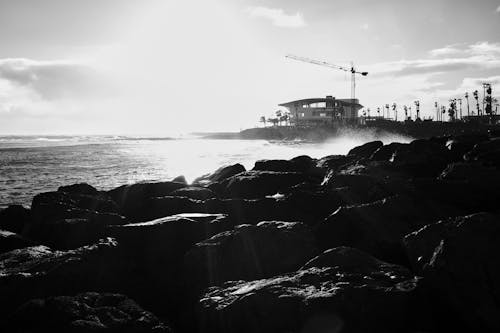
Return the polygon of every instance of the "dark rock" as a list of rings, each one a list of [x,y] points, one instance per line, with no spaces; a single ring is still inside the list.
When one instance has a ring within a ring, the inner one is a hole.
[[[190,284],[189,289],[201,290],[212,285],[218,285],[229,280],[249,280],[267,277],[282,273],[296,270],[316,254],[314,235],[306,225],[296,222],[261,222],[256,225],[240,225],[231,230],[216,235],[195,245],[185,256],[185,275]]]
[[[373,161],[390,161],[392,158],[395,152],[399,149],[405,149],[403,148],[409,144],[393,142],[387,145],[382,146],[372,153],[369,159]]]
[[[7,252],[16,249],[33,246],[33,242],[32,242],[21,236],[15,233],[8,231],[0,230],[0,253]]]
[[[246,171],[245,167],[240,164],[233,164],[235,165],[225,166],[220,168],[210,174],[205,175],[198,178],[193,181],[193,185],[208,185],[214,183],[220,182],[235,175]]]
[[[98,190],[93,187],[92,186],[85,183],[78,183],[80,184],[75,184],[67,186],[62,186],[58,188],[58,192],[62,192],[74,194],[92,195],[96,195],[98,194]]]
[[[198,214],[198,216],[192,215],[193,219],[184,217],[184,215],[168,217],[148,222],[109,227],[109,233],[117,239],[121,256],[120,261],[124,263],[120,275],[127,277],[116,282],[119,291],[135,299],[142,305],[152,310],[159,315],[172,314],[180,310],[178,304],[185,296],[186,290],[180,288],[183,284],[182,275],[182,263],[184,254],[195,244],[218,233],[233,227],[231,221],[222,215],[206,215]]]
[[[465,181],[473,183],[492,183],[500,185],[500,173],[496,168],[484,166],[482,163],[476,163],[454,163],[449,165],[441,174],[439,178],[445,180],[452,181],[454,180]]]
[[[461,136],[456,136],[450,139],[446,144],[447,147],[450,151],[456,161],[464,160],[464,155],[468,152],[472,150],[476,144],[489,140],[488,135],[459,135]]]
[[[269,195],[273,195],[281,191],[283,191],[293,186],[308,180],[308,177],[301,173],[289,172],[252,171],[247,171],[231,177],[224,181],[224,196],[231,198],[240,198],[253,199]]]
[[[205,212],[205,205],[203,201],[191,199],[187,197],[167,196],[162,197],[156,197],[145,200],[143,204],[142,210],[135,214],[135,222],[142,222],[183,213],[201,213]]]
[[[321,250],[339,246],[350,246],[358,248],[387,261],[403,264],[407,264],[406,255],[401,243],[404,236],[409,233],[418,229],[427,224],[435,222],[444,217],[460,215],[455,209],[435,203],[422,200],[418,202],[407,197],[395,196],[371,203],[362,205],[341,207],[318,225],[315,230]]]
[[[132,220],[139,218],[144,212],[145,208],[144,206],[147,200],[156,197],[161,197],[166,196],[178,189],[186,187],[186,184],[174,182],[159,182],[157,183],[140,183],[129,185],[124,185],[109,191],[108,193],[113,200],[117,203],[123,215],[124,215]]]
[[[116,242],[111,239],[105,239],[96,244],[69,251],[54,251],[44,246],[27,247],[0,254],[0,313],[6,315],[13,311],[18,306],[32,298],[46,297],[54,295],[74,294],[90,290],[109,290],[117,283],[119,274],[115,275],[117,263],[114,259],[116,252]]]
[[[455,323],[460,331],[468,332],[472,331],[491,332],[500,332],[500,309],[498,301],[500,297],[500,269],[498,263],[500,259],[500,216],[484,213],[472,215],[451,219],[435,224],[426,226],[419,230],[406,236],[404,240],[408,255],[413,266],[418,272],[424,276],[429,286],[429,294],[432,298],[434,306],[432,310],[436,315],[437,319],[444,318],[449,320],[441,322],[442,327],[441,331],[448,329],[450,323]]]
[[[324,157],[317,161],[317,167],[336,172],[343,166],[344,166],[356,160],[356,157],[353,155],[350,156],[346,155],[331,155]]]
[[[6,208],[0,211],[0,229],[10,231],[18,234],[22,233],[25,225],[30,224],[31,220],[31,211],[28,209],[20,205],[11,205]]]
[[[464,156],[467,161],[480,160],[481,155],[493,152],[500,151],[500,138],[496,138],[491,140],[482,142],[479,143],[474,146],[473,149]]]
[[[304,269],[264,280],[228,282],[221,287],[211,287],[200,301],[201,332],[326,332],[411,332],[421,325],[416,319],[422,320],[419,313],[422,308],[418,300],[419,280],[403,268],[383,263],[360,251],[341,248],[322,255],[330,258],[312,260]],[[328,268],[324,265],[325,260],[329,262]]]
[[[252,170],[257,171],[289,172],[293,172],[312,173],[317,172],[316,167],[316,162],[310,157],[305,155],[301,155],[294,158],[290,160],[260,160],[256,162]]]
[[[179,176],[178,176],[171,181],[173,182],[185,184],[187,185],[187,181],[185,177],[186,176],[181,175]]]
[[[371,156],[376,150],[383,146],[383,143],[380,141],[373,141],[351,149],[348,153],[348,155],[352,155],[357,157],[360,158],[367,158]]]
[[[164,332],[170,332],[169,327],[165,325],[153,314],[143,309],[135,302],[124,295],[107,293],[86,292],[75,296],[61,296],[42,299],[34,299],[22,305],[8,320],[5,328],[10,332],[70,332],[125,332],[129,333]]]
[[[171,193],[170,192],[170,196],[175,196],[186,197],[195,200],[206,200],[211,199],[216,197],[216,194],[211,190],[207,188],[190,186],[191,187],[187,187],[176,190]]]

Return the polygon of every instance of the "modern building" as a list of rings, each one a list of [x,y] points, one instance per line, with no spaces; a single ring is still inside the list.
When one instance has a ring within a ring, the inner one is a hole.
[[[297,125],[320,125],[336,123],[357,123],[359,119],[358,112],[363,106],[359,104],[359,99],[337,99],[332,96],[326,96],[326,98],[311,98],[298,100],[280,104],[279,106],[285,107],[289,110],[292,124]]]

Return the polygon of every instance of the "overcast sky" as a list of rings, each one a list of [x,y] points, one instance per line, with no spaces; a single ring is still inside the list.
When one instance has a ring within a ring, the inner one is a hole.
[[[480,88],[481,81],[493,82],[495,90],[500,88],[500,0],[426,0],[414,1],[392,0],[184,0],[180,1],[158,0],[0,0],[0,134],[122,134],[169,135],[181,132],[205,130],[236,130],[255,125],[261,115],[269,115],[277,109],[277,104],[295,99],[333,95],[339,98],[348,98],[350,94],[349,77],[340,71],[284,59],[289,53],[342,65],[354,61],[357,68],[371,74],[358,80],[357,96],[362,104],[373,109],[387,103],[408,104],[420,98],[425,115],[434,115],[433,102],[445,103],[449,99]]]

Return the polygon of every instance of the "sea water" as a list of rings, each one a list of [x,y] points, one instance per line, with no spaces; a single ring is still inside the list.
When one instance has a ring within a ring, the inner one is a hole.
[[[33,196],[38,193],[57,190],[59,186],[85,182],[101,190],[108,190],[121,185],[145,181],[166,181],[183,174],[189,183],[201,175],[211,172],[222,166],[237,163],[243,164],[249,170],[258,159],[288,159],[301,155],[309,155],[315,159],[334,154],[345,154],[354,146],[373,140],[371,136],[357,134],[340,137],[321,143],[298,141],[230,140],[203,139],[194,137],[178,138],[142,138],[119,136],[0,136],[0,208],[13,204],[21,204],[29,207]],[[388,136],[381,139],[386,143],[408,141],[408,138]]]

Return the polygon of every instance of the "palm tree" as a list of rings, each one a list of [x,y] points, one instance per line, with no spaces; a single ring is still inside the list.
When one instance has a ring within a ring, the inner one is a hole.
[[[479,99],[478,90],[475,90],[473,93],[474,98],[476,101],[477,111],[477,115],[479,116],[481,112],[480,113]]]
[[[392,104],[392,108],[394,112],[395,116],[395,121],[397,121],[397,104],[395,102]]]
[[[262,123],[263,123],[264,127],[266,127],[266,120],[265,116],[261,116],[259,121]]]
[[[277,110],[275,113],[276,117],[277,120],[278,118],[279,126],[281,126],[282,111],[281,110]]]

